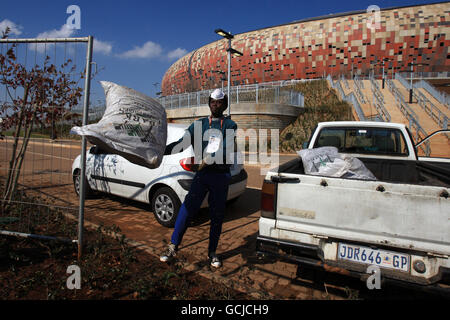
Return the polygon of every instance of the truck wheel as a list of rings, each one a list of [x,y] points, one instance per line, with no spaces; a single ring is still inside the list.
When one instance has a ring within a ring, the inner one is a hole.
[[[162,225],[166,227],[174,227],[177,215],[181,205],[181,203],[177,195],[171,188],[167,187],[162,187],[155,192],[152,198],[151,204],[152,210],[154,214],[157,221]]]
[[[81,170],[77,169],[74,173],[73,176],[73,180],[75,192],[79,198],[80,195],[81,181],[81,179],[80,174],[81,176]],[[93,194],[94,193],[89,184],[86,178],[85,179],[85,198],[90,198]]]

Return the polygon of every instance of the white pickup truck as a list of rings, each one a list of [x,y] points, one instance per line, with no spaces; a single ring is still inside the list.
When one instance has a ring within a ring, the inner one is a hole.
[[[305,174],[301,157],[294,159],[267,173],[262,187],[261,212],[256,252],[309,265],[322,267],[326,270],[366,278],[369,265],[378,265],[383,279],[426,285],[447,281],[450,271],[450,160],[443,158],[419,158],[409,130],[402,124],[375,122],[327,122],[319,123],[305,148],[311,149],[326,146],[335,146],[341,154],[359,158],[378,180],[358,180]]]

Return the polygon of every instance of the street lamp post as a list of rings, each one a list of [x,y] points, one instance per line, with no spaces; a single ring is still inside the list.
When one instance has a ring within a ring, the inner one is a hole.
[[[158,88],[159,82],[157,82],[153,83],[153,84],[155,88],[155,92],[158,92]]]
[[[240,56],[244,55],[240,52],[236,50],[231,47],[231,41],[234,37],[232,34],[221,29],[217,29],[216,28],[215,33],[223,37],[228,40],[228,50],[227,48],[228,56],[228,84],[227,88],[228,102],[228,115],[230,115],[230,108],[231,98],[230,94],[231,74],[231,54],[235,55]]]
[[[412,103],[413,97],[413,66],[425,66],[430,64],[424,63],[412,63],[414,62],[410,63],[411,69],[410,83],[409,98],[409,103]]]
[[[222,90],[223,92],[223,81],[228,79],[225,78],[225,72],[217,70],[216,71],[212,71],[221,75],[221,79],[220,77]]]
[[[391,61],[387,58],[383,58],[380,63],[373,64],[375,65],[373,66],[377,65],[381,65],[382,67],[382,89],[386,88],[385,87],[385,77],[386,79],[385,70],[385,64],[387,61]]]
[[[386,79],[385,72],[385,63],[391,60],[387,58],[385,58],[381,61],[383,61],[383,65],[382,66],[383,70],[382,81],[382,89],[386,88],[385,87],[385,77]]]

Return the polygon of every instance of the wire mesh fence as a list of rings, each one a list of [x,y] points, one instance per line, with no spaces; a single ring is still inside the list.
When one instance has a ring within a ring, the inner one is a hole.
[[[0,77],[1,136],[0,145],[0,234],[44,238],[52,238],[66,241],[77,242],[80,237],[79,221],[80,207],[84,205],[73,191],[72,162],[82,151],[82,139],[69,135],[70,128],[84,123],[83,114],[72,110],[89,102],[90,71],[91,57],[88,52],[92,49],[92,37],[82,38],[52,39],[0,39],[0,58],[1,62]]]

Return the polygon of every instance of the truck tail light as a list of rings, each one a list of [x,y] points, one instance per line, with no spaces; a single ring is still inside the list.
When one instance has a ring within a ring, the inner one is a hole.
[[[276,184],[270,181],[264,180],[261,193],[261,216],[266,218],[275,219],[276,215],[275,214],[275,210],[276,204],[275,206],[276,196]]]

